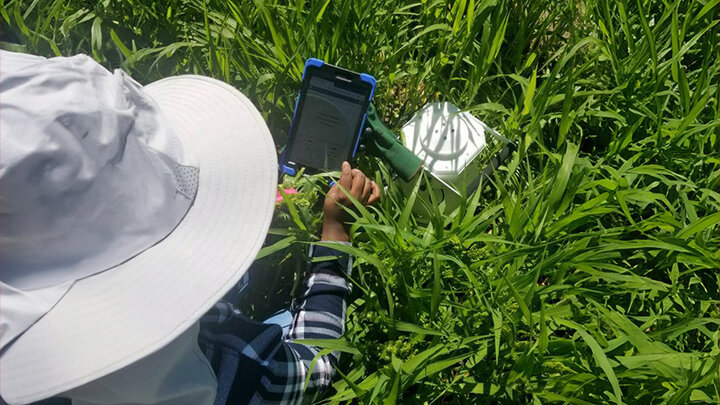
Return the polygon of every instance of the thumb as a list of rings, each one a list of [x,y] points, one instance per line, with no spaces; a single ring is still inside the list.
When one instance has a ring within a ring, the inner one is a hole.
[[[353,174],[352,173],[352,169],[350,165],[347,161],[343,161],[341,169],[341,176],[339,180],[339,184],[347,191],[351,190]]]

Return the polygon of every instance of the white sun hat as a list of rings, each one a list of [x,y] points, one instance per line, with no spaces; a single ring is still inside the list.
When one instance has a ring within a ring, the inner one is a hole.
[[[0,347],[0,395],[7,403],[27,403],[59,394],[111,373],[157,351],[189,328],[242,277],[259,251],[268,230],[276,196],[277,165],[274,142],[260,114],[247,98],[226,83],[200,76],[177,76],[141,86],[119,69],[112,74],[85,55],[47,59],[3,51],[0,55],[0,264]]]

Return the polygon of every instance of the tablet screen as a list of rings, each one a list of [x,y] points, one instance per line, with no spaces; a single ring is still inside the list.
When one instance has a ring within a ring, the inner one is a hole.
[[[300,116],[297,123],[293,145],[287,160],[309,167],[325,170],[339,170],[343,160],[348,159],[354,147],[353,141],[359,130],[367,99],[367,90],[351,84],[331,80],[311,75],[302,106],[298,110]]]

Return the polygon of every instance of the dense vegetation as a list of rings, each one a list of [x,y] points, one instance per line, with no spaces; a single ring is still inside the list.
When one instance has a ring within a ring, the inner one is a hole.
[[[401,2],[388,0],[225,1],[221,0],[115,1],[5,0],[2,11],[2,47],[50,56],[87,52],[108,67],[123,67],[143,84],[168,75],[190,72],[215,76],[243,90],[264,114],[279,147],[284,144],[304,61],[309,56],[375,75],[379,84],[376,102],[391,127],[397,128],[428,100],[449,100],[468,110],[519,144],[519,149],[489,184],[448,215],[433,205],[430,220],[419,219],[411,210],[424,177],[414,184],[415,192],[403,193],[385,165],[361,155],[360,165],[387,188],[382,204],[356,213],[354,289],[345,340],[321,344],[344,351],[334,389],[323,403],[558,403],[579,404],[624,403],[718,403],[718,288],[719,206],[718,105],[720,13],[719,0],[599,0],[595,1],[479,0]],[[302,191],[280,207],[260,264],[266,266],[264,295],[277,297],[291,290],[294,274],[301,270],[306,242],[315,240],[319,217],[315,202],[321,195],[325,178],[285,179]],[[254,306],[246,310],[260,314],[271,309]]]

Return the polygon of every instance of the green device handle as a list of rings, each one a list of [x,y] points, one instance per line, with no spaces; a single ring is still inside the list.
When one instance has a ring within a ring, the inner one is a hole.
[[[416,156],[413,152],[406,148],[390,129],[384,125],[374,105],[370,104],[368,111],[366,128],[363,135],[370,152],[390,165],[404,181],[410,181],[419,172],[422,165],[422,160]]]

